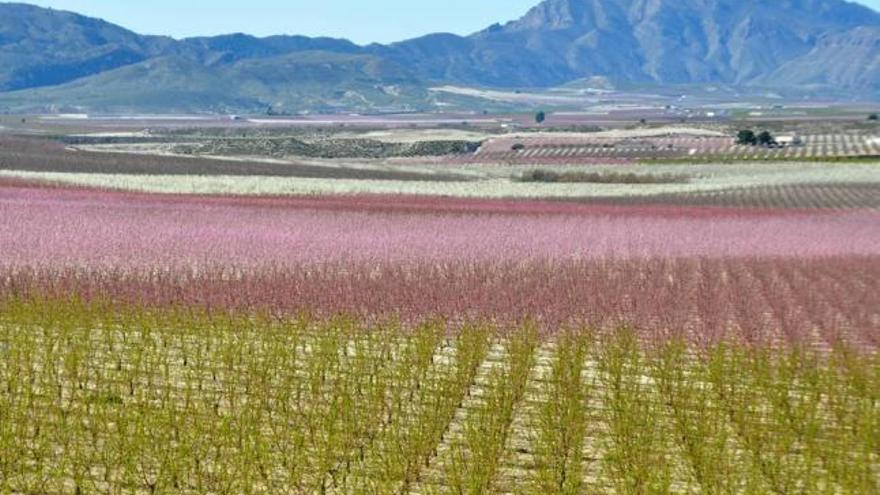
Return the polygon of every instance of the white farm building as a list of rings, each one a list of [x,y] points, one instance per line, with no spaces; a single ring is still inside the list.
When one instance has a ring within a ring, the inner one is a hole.
[[[801,146],[804,144],[802,139],[798,135],[794,134],[787,134],[775,137],[776,145],[779,147],[794,147]]]

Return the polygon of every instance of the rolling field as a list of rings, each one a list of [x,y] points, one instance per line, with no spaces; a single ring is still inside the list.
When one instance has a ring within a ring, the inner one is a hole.
[[[255,176],[236,175],[38,172],[23,170],[0,170],[0,177],[99,188],[182,195],[287,196],[341,196],[362,195],[451,197],[456,198],[526,199],[591,200],[622,202],[664,204],[688,203],[691,196],[725,195],[764,190],[768,187],[799,189],[817,186],[834,188],[845,195],[879,185],[876,163],[847,163],[771,162],[761,164],[753,162],[725,164],[599,165],[574,168],[562,167],[505,166],[496,168],[479,165],[464,165],[451,168],[424,165],[395,169],[393,173],[401,176],[380,179],[356,178],[351,175],[369,176],[373,168],[340,170],[329,166],[324,177]],[[607,177],[617,174],[633,174],[649,177],[676,176],[682,179],[675,182],[639,184],[620,182],[593,183],[583,182],[554,183],[523,181],[522,176],[536,171],[562,173],[575,171]],[[825,198],[807,191],[816,201],[814,205],[831,207],[840,206],[839,202],[822,203]],[[785,195],[777,195],[783,205],[790,207],[804,202],[788,204]],[[716,205],[727,206],[722,196]],[[386,167],[379,167],[380,173],[386,173]]]
[[[241,162],[192,158],[182,161],[84,154],[83,169],[63,171],[71,156],[51,148],[42,156],[0,173],[0,493],[19,494],[583,494],[864,494],[880,490],[880,229],[874,164],[637,165],[658,174],[688,172],[692,184],[529,184],[475,172],[467,165],[446,168],[452,182],[420,180],[431,168],[369,169],[397,177],[325,176],[328,166],[269,164],[264,177],[244,177]],[[349,194],[340,184],[374,185],[393,184],[390,194]],[[335,194],[302,195],[303,180]],[[501,184],[524,189],[535,199],[514,199]],[[543,199],[542,193],[567,188],[569,201]],[[0,153],[17,164],[15,155],[19,141]],[[446,194],[467,183],[472,194]],[[289,167],[290,175],[276,175],[273,167]]]
[[[426,179],[424,175],[402,172],[336,167],[323,167],[304,164],[281,163],[268,161],[224,159],[211,159],[183,156],[177,156],[170,160],[169,156],[126,153],[99,153],[72,149],[59,142],[43,139],[12,137],[0,135],[0,170],[13,170],[37,173],[111,174],[184,176],[189,175],[213,176],[286,177],[329,179],[362,179],[407,181]],[[436,181],[453,180],[456,178],[437,174],[429,178]]]
[[[470,159],[483,154],[436,157],[366,159],[289,158],[236,156],[177,156],[158,148],[142,149],[126,145],[111,152],[84,150],[53,141],[28,137],[0,137],[0,178],[156,193],[252,196],[330,195],[337,196],[366,195],[558,200],[600,204],[737,206],[758,208],[877,209],[878,163],[864,157],[837,162],[807,157],[800,160],[776,158],[725,161],[718,157],[700,155],[641,163],[637,160],[602,157],[580,158],[572,162],[526,158],[520,162],[480,163]],[[609,131],[600,134],[607,140],[661,139],[666,129],[658,129],[659,137],[645,131]],[[393,133],[394,142],[410,142],[418,136],[440,138],[462,138],[461,132],[434,133],[420,130]],[[598,178],[560,182],[527,181],[522,177],[555,175]],[[595,139],[591,134],[543,133],[551,141]],[[728,139],[692,129],[697,135],[685,139],[707,140]],[[375,131],[362,135],[378,142],[391,133]],[[625,177],[640,177],[642,183],[633,183]],[[655,179],[675,176],[675,181]],[[491,150],[492,139],[483,147]],[[685,129],[670,129],[684,135]]]

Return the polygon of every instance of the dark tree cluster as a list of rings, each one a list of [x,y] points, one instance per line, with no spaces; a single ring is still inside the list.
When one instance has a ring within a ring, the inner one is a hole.
[[[736,144],[742,145],[759,146],[771,146],[777,143],[772,134],[768,131],[763,131],[757,134],[752,130],[745,129],[747,130],[741,130],[737,133]]]

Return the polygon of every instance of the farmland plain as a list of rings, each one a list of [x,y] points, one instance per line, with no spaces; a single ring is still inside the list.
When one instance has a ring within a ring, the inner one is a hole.
[[[880,218],[878,166],[862,148],[856,160],[832,162],[834,147],[816,147],[820,160],[753,157],[656,160],[649,144],[642,158],[574,155],[571,140],[614,140],[613,150],[635,152],[634,139],[726,140],[718,128],[505,135],[502,130],[406,129],[335,130],[314,139],[308,130],[277,130],[231,142],[229,129],[165,130],[152,142],[95,143],[132,137],[104,133],[49,140],[31,135],[0,140],[0,493],[236,493],[510,494],[799,493],[874,493],[880,484]],[[347,158],[186,154],[172,151],[182,134],[201,150],[261,149],[265,136],[296,134],[295,142],[267,147],[346,155],[354,147],[391,153],[443,149],[432,146],[384,147],[388,143],[485,139],[479,151],[447,155]],[[507,162],[485,159],[494,141],[500,153],[529,139],[554,140],[566,163],[528,156]],[[597,182],[549,183],[522,181],[523,174],[533,170],[583,173]],[[628,175],[684,178],[670,183],[621,183]]]

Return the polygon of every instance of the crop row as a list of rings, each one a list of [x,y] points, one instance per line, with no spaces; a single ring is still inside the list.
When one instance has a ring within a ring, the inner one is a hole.
[[[710,344],[727,340],[771,344],[806,344],[827,348],[842,340],[862,348],[877,348],[880,323],[880,264],[875,256],[814,259],[677,259],[613,260],[512,264],[331,265],[320,267],[285,267],[264,271],[226,269],[185,271],[159,270],[139,272],[79,270],[6,270],[0,277],[0,295],[4,299],[19,297],[70,297],[150,307],[192,307],[250,312],[263,310],[288,315],[304,312],[323,317],[344,314],[377,320],[399,319],[408,325],[438,317],[454,322],[493,321],[506,324],[533,319],[545,334],[567,324],[581,324],[602,330],[628,324],[647,337],[675,334],[697,343]]]
[[[836,134],[832,135],[806,135],[801,137],[802,145],[783,148],[768,148],[736,145],[732,138],[718,137],[651,137],[639,139],[585,138],[533,138],[517,139],[507,138],[497,139],[485,144],[476,155],[465,157],[448,157],[451,162],[489,163],[495,162],[516,164],[573,163],[590,163],[600,159],[610,160],[663,159],[687,157],[698,157],[731,160],[772,159],[796,159],[853,156],[880,156],[880,141],[869,135]]]
[[[710,191],[635,197],[611,201],[627,204],[669,204],[738,207],[738,208],[821,209],[827,210],[860,208],[880,210],[880,183],[840,183],[838,184],[807,184],[741,187]]]
[[[483,325],[454,330],[441,321],[411,329],[346,319],[314,320],[163,310],[129,310],[58,300],[8,302],[0,315],[0,490],[4,493],[379,493],[560,493],[874,493],[880,481],[880,360],[843,345],[821,354],[799,347],[786,350],[726,344],[699,349],[674,338],[647,343],[626,329],[605,333],[569,330],[543,342],[531,325],[501,330]]]

